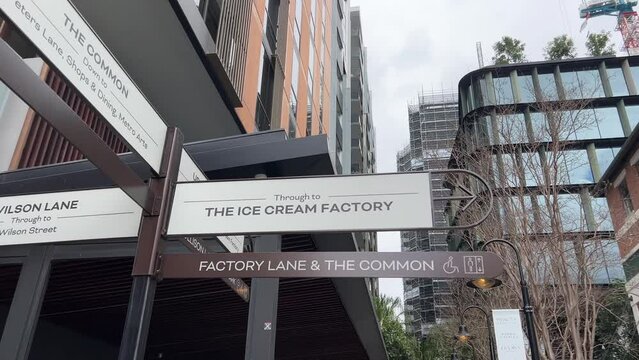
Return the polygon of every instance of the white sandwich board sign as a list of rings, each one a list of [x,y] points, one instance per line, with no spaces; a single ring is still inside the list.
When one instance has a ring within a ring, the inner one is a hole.
[[[520,314],[520,309],[501,309],[492,311],[498,359],[502,360],[526,360],[527,358]]]
[[[268,233],[378,231],[421,229],[432,228],[432,204],[429,173],[404,173],[345,176],[334,176],[234,181],[211,181],[203,183],[183,183],[177,185],[168,231],[169,235],[250,234]]]

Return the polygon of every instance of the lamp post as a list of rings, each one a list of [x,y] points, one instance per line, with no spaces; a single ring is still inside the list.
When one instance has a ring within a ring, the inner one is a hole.
[[[515,253],[519,272],[521,293],[522,293],[523,309],[525,317],[528,338],[530,344],[532,360],[540,360],[540,357],[533,317],[533,308],[530,302],[528,287],[527,283],[525,279],[521,260],[519,252],[513,244],[503,239],[492,239],[484,244],[480,249],[480,251],[484,249],[489,245],[493,243],[500,243],[505,244],[511,248]],[[474,288],[485,289],[493,288],[501,285],[501,281],[497,279],[480,278],[470,281],[467,285]]]
[[[482,308],[477,306],[472,305],[467,307],[462,311],[461,318],[461,322],[458,333],[456,334],[456,338],[461,342],[465,342],[470,341],[471,337],[466,327],[465,323],[464,316],[467,311],[471,309],[476,309],[481,311],[485,317],[488,331],[489,348],[490,358],[492,360],[496,360],[493,337],[493,333],[492,326],[488,313]]]

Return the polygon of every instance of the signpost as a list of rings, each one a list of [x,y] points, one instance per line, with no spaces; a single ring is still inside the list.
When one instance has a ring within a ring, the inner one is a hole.
[[[185,235],[335,232],[427,229],[432,227],[432,208],[430,186],[430,177],[428,173],[402,173],[347,176],[334,176],[280,179],[268,179],[178,184],[176,190],[168,232],[170,236]]]
[[[258,251],[279,251],[280,235],[264,235],[253,253],[242,253],[244,237],[224,235],[409,230],[433,229],[430,173],[381,174],[231,181],[209,181],[181,146],[183,139],[178,129],[168,127],[103,43],[68,0],[0,0],[0,10],[34,45],[50,64],[65,77],[156,174],[147,184],[122,162],[104,142],[45,84],[31,71],[5,41],[0,38],[0,79],[84,154],[120,188],[77,191],[0,198],[0,245],[139,236],[133,270],[134,278],[119,359],[143,359],[156,284],[160,275],[167,278],[222,278],[237,291],[248,290],[240,277],[271,278],[253,282],[265,285],[258,293],[270,292],[265,303],[256,297],[251,300],[250,317],[271,333],[254,339],[247,342],[247,354],[259,354],[263,346],[269,346],[272,358],[277,319],[266,316],[277,308],[277,287],[269,285],[280,277],[414,277],[459,278],[496,277],[504,265],[496,255],[484,252],[464,253],[433,252],[425,253],[328,252],[274,253]],[[194,255],[160,255],[161,243],[167,236],[178,237]],[[230,253],[210,254],[198,237],[214,235]],[[30,312],[12,309],[10,316],[34,327],[39,313],[38,309]],[[467,191],[468,195],[439,199],[467,201],[466,208],[477,197]],[[11,357],[22,351],[27,356],[30,333]]]
[[[48,193],[44,194],[4,197],[0,198],[0,245],[11,245],[97,239],[136,237],[139,229],[142,210],[137,204],[118,188]]]
[[[503,263],[496,254],[488,252],[285,252],[283,253],[255,253],[229,254],[223,253],[203,255],[164,255],[162,262],[162,277],[167,278],[218,278],[222,277],[261,278],[308,278],[321,277],[336,278],[373,277],[396,278],[408,277],[413,278],[464,278],[497,277],[503,270]]]

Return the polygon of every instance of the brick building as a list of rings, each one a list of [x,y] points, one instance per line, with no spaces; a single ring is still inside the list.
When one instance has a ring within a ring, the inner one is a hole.
[[[597,188],[605,190],[613,223],[625,274],[627,279],[626,288],[631,302],[636,324],[639,330],[639,191],[639,128],[635,128],[631,135],[621,148],[609,167],[602,177]]]

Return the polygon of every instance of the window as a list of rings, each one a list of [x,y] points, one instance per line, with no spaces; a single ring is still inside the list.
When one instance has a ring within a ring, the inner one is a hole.
[[[566,150],[559,153],[549,153],[548,158],[556,161],[558,165],[557,174],[557,184],[586,184],[595,183],[586,150]]]
[[[221,14],[222,0],[200,0],[199,3],[199,10],[211,35],[212,39],[217,42],[218,41],[217,37],[218,33]]]
[[[592,198],[591,201],[594,219],[597,229],[597,231],[610,231],[614,230],[611,218],[607,200],[606,198],[601,197],[599,198]]]
[[[629,190],[625,179],[623,179],[621,183],[618,186],[619,193],[622,200],[623,206],[627,216],[633,214],[634,210]]]
[[[297,137],[297,128],[296,117],[293,113],[289,113],[289,120],[288,133],[288,137],[292,139]]]
[[[533,142],[546,142],[551,141],[550,129],[549,128],[544,113],[535,112],[531,112],[530,115],[532,131],[532,137],[530,140]]]
[[[599,73],[599,71],[595,69],[590,70],[562,72],[561,74],[563,87],[566,99],[577,99],[584,98],[582,99],[605,97]]]
[[[510,77],[502,77],[498,78],[494,78],[493,81],[497,104],[501,105],[506,104],[510,104],[514,103],[513,96],[512,88],[511,84]]]
[[[626,96],[629,94],[623,72],[621,68],[608,68],[607,71],[608,78],[612,91],[613,96]]]
[[[601,138],[607,138],[624,137],[624,135],[617,109],[616,107],[612,107],[608,108],[601,108],[595,109],[595,115],[598,125],[599,131]]]
[[[294,35],[296,46],[299,50],[300,46],[301,29],[302,23],[302,7],[303,1],[301,0],[296,0],[295,5],[295,24]]]
[[[625,107],[628,118],[630,125],[631,131],[634,129],[639,122],[639,105],[630,105],[632,106],[627,106]]]
[[[539,74],[538,77],[540,85],[540,91],[541,99],[537,100],[542,101],[557,100],[558,98],[556,84],[553,73],[548,73],[546,74]]]
[[[600,149],[596,149],[596,154],[601,173],[602,175],[607,170],[620,148],[602,148]]]
[[[535,96],[535,92],[532,77],[531,75],[527,75],[519,74],[518,77],[519,88],[520,98],[520,102],[525,103],[531,103],[536,101]]]
[[[564,194],[558,196],[558,204],[563,231],[575,232],[576,231],[582,231],[586,229],[585,215],[582,206],[580,196],[577,194]]]
[[[508,115],[497,116],[499,127],[500,144],[519,144],[528,142],[527,132],[525,124],[524,115],[522,114],[512,114]]]
[[[633,66],[630,68],[632,76],[634,80],[635,84],[639,84],[639,66]]]
[[[541,165],[539,154],[535,152],[530,153],[522,153],[522,166],[526,184],[526,186],[537,186],[540,182],[543,183],[544,175],[544,169]]]
[[[295,50],[293,53],[293,59],[291,77],[292,91],[293,89],[294,94],[297,94],[299,87],[299,76],[300,70],[298,53]]]

